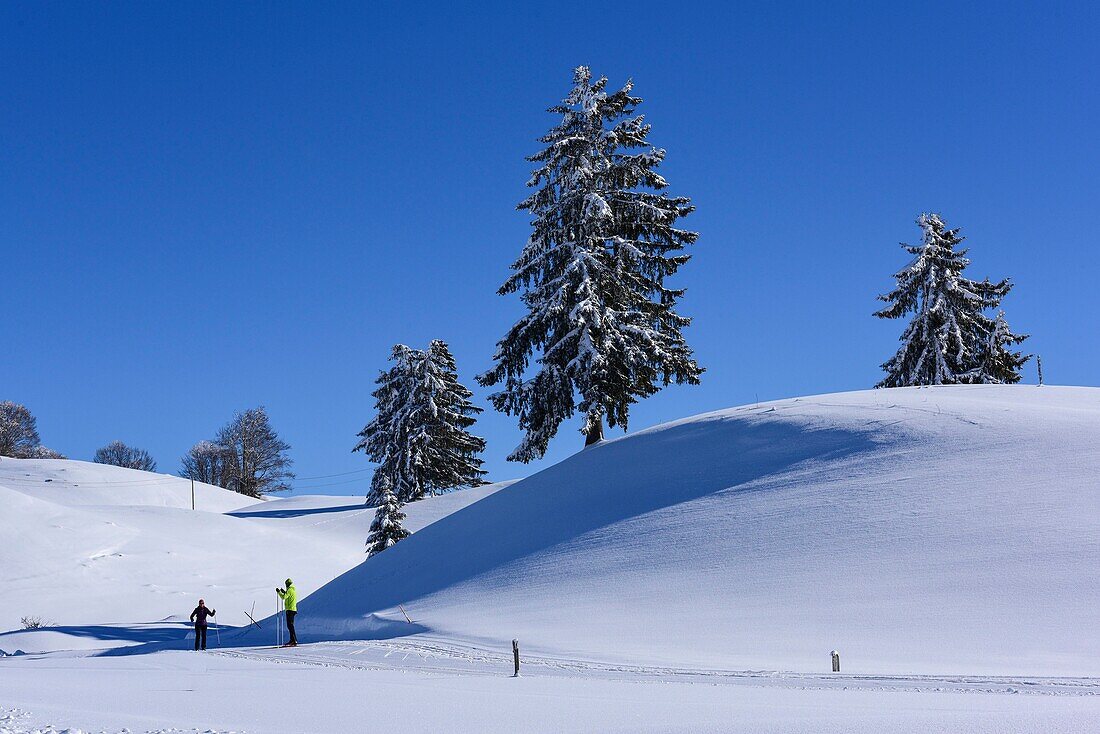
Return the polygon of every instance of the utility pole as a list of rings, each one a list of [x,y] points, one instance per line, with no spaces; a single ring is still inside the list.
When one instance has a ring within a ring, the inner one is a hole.
[[[191,489],[192,509],[194,512],[195,508],[195,494],[194,479],[192,476],[191,481]]]

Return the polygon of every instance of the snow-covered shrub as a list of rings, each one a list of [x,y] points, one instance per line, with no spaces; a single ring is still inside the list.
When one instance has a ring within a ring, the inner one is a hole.
[[[66,457],[61,453],[42,445],[38,445],[29,450],[22,458],[41,459],[65,459]]]

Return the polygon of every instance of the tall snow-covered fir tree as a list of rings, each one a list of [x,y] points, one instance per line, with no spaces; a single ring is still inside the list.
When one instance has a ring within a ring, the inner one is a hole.
[[[1013,285],[1006,279],[996,283],[968,279],[961,274],[970,263],[965,249],[955,249],[963,240],[958,229],[948,229],[940,214],[929,213],[920,215],[917,222],[924,234],[920,245],[902,245],[914,258],[905,268],[895,274],[897,285],[893,291],[878,297],[890,305],[874,314],[878,317],[895,319],[911,313],[913,317],[901,337],[901,346],[895,355],[881,366],[887,374],[877,387],[919,386],[992,381],[991,375],[982,371],[983,354],[987,353],[989,340],[999,327],[985,312],[997,308]],[[1001,337],[1005,344],[1019,343],[1024,338],[1011,333],[1004,322]]]
[[[547,147],[528,159],[538,165],[527,184],[536,190],[517,207],[533,214],[532,233],[499,293],[505,295],[519,291],[528,313],[498,342],[494,368],[477,377],[484,386],[503,385],[491,398],[496,409],[517,417],[526,437],[508,459],[525,462],[541,457],[562,422],[579,411],[585,418],[582,429],[588,445],[602,439],[604,422],[626,428],[630,405],[672,383],[697,384],[702,372],[681,332],[691,321],[674,310],[683,291],[666,287],[665,280],[690,258],[682,250],[697,239],[696,233],[675,227],[678,220],[695,210],[688,198],[666,195],[667,181],[656,172],[666,153],[647,142],[650,126],[635,111],[642,100],[632,95],[632,82],[609,94],[606,77],[594,81],[588,67],[578,67],[570,96],[549,111],[561,116],[561,123],[540,139]],[[533,355],[538,371],[527,375]]]
[[[401,523],[407,517],[400,511],[400,504],[394,491],[392,482],[384,472],[376,472],[372,486],[376,486],[379,497],[379,504],[366,541],[368,557],[385,550],[410,535]]]
[[[384,477],[390,482],[399,501],[404,503],[453,488],[483,484],[480,454],[485,450],[485,440],[469,433],[482,409],[469,402],[473,394],[459,382],[454,358],[445,342],[435,339],[425,352],[401,345],[395,346],[391,355],[392,367],[380,375],[374,393],[377,414],[358,435],[362,438],[352,451],[364,451],[372,462],[380,464],[374,478]],[[373,479],[367,502],[381,502],[381,489]]]

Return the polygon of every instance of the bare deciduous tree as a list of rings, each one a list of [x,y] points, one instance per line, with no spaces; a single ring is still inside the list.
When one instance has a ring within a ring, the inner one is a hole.
[[[234,415],[233,419],[220,430],[213,441],[203,441],[196,445],[183,457],[180,474],[186,477],[223,487],[257,498],[266,493],[290,490],[289,480],[295,476],[290,470],[293,462],[287,455],[291,445],[281,440],[271,425],[265,408],[261,406]]]
[[[213,442],[204,440],[193,446],[181,460],[180,475],[200,482],[222,487],[230,487],[232,475],[233,455],[228,449]]]
[[[286,453],[290,448],[289,444],[280,439],[271,425],[265,408],[261,406],[237,414],[217,435],[217,443],[228,448],[233,460],[232,475],[238,482],[232,489],[246,495],[259,498],[264,493],[290,490],[287,480],[295,476],[290,470],[293,462]]]
[[[35,418],[25,406],[9,401],[2,401],[0,405],[0,456],[19,458],[65,458],[60,454],[41,445]]]
[[[97,450],[93,460],[97,463],[112,465],[127,468],[155,472],[157,468],[156,462],[147,451],[129,446],[122,442],[116,440]]]

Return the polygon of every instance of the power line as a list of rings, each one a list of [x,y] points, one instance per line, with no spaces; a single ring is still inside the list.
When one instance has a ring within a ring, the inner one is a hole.
[[[132,489],[163,486],[171,484],[190,481],[190,477],[176,476],[166,476],[129,480],[83,480],[72,477],[58,477],[36,478],[25,476],[6,476],[0,471],[0,483],[10,483],[24,486],[31,485],[39,487],[46,484],[53,484],[86,487]],[[374,471],[373,467],[358,470],[299,478],[295,477],[291,486],[291,490],[305,490],[347,485],[363,481],[364,477],[356,477],[335,482],[307,483],[316,480],[359,475]]]
[[[321,475],[313,477],[300,477],[299,480],[303,481],[315,479],[322,479],[343,476],[362,473],[374,470],[371,468],[357,470],[327,475]]]

